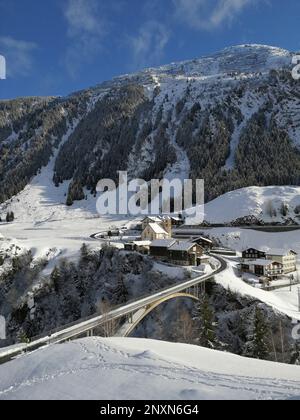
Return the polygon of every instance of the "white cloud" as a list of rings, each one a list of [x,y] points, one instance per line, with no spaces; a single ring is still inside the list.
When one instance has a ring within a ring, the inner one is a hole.
[[[187,24],[192,28],[198,30],[210,30],[215,29],[225,24],[231,23],[235,17],[239,14],[248,6],[255,3],[258,0],[172,0],[175,8],[175,17],[182,22]]]
[[[0,52],[6,59],[7,69],[7,73],[8,77],[26,76],[29,75],[33,68],[33,53],[37,48],[37,44],[32,42],[28,42],[23,40],[17,40],[11,37],[7,36],[2,36],[0,39]]]
[[[98,19],[98,14],[97,3],[93,0],[68,0],[67,6],[65,10],[65,16],[69,25],[68,32],[71,37],[75,36],[79,36],[83,33],[81,32],[93,34],[102,34],[102,28]]]
[[[102,16],[99,6],[99,2],[92,0],[68,0],[66,4],[65,3],[64,15],[68,25],[67,32],[69,40],[69,45],[66,53],[64,62],[71,77],[75,78],[84,65],[91,62],[97,53],[101,50],[103,39],[106,34],[106,23]]]
[[[171,35],[169,29],[163,24],[157,21],[151,20],[144,23],[140,29],[136,37],[130,37],[130,45],[132,49],[134,60],[134,68],[140,68],[149,66],[153,66],[159,63],[159,62],[163,56],[165,48],[169,41]]]

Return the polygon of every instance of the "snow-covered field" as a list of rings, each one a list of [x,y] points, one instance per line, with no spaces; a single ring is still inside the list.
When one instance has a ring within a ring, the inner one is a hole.
[[[0,366],[0,400],[27,399],[51,400],[55,399],[80,400],[178,400],[296,400],[300,399],[300,367],[272,363],[243,358],[233,355],[187,345],[134,339],[113,339],[92,338],[49,347]]]
[[[209,203],[205,207],[205,220],[211,223],[218,224],[232,222],[239,218],[250,216],[255,216],[256,218],[268,223],[282,222],[285,219],[291,218],[295,219],[297,216],[294,211],[297,206],[300,206],[300,187],[287,186],[281,187],[249,187],[227,193]],[[288,205],[288,214],[284,219],[281,213],[283,203]],[[269,216],[272,210],[273,216]]]
[[[271,249],[292,249],[298,253],[300,259],[300,237],[299,230],[284,232],[266,232],[254,230],[237,228],[212,228],[204,231],[210,236],[220,240],[223,246],[225,246],[234,249],[239,252],[252,247],[264,251],[268,251]]]

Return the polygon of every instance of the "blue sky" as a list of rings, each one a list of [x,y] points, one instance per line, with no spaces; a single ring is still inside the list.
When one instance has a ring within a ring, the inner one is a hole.
[[[215,0],[50,0],[46,1],[30,0],[0,0],[0,54],[7,58],[7,80],[0,80],[0,98],[12,98],[20,96],[49,95],[65,95],[72,92],[110,79],[114,76],[135,71],[141,68],[194,58],[220,50],[227,46],[248,43],[258,43],[274,45],[295,51],[300,51],[300,35],[299,31],[300,9],[300,0]]]

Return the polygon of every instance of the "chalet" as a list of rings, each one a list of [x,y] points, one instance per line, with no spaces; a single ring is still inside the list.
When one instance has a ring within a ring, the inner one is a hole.
[[[150,255],[156,258],[164,260],[167,260],[169,255],[169,248],[176,243],[176,240],[170,239],[166,239],[164,240],[157,240],[152,242],[150,246]]]
[[[125,251],[129,251],[131,252],[135,251],[135,248],[133,242],[129,242],[124,245],[124,249]]]
[[[197,243],[199,245],[205,250],[211,250],[213,247],[213,241],[212,241],[209,239],[204,237],[200,237],[192,240],[193,243]]]
[[[242,258],[245,260],[253,260],[266,259],[267,257],[265,252],[252,248],[250,248],[242,252]]]
[[[171,222],[173,227],[179,227],[183,225],[184,224],[184,220],[183,220],[182,216],[172,216],[171,218]]]
[[[145,255],[148,255],[150,251],[150,249],[151,241],[133,241],[135,242],[126,243],[124,247],[125,250],[128,251],[135,251]]]
[[[107,236],[110,237],[118,237],[120,236],[122,232],[119,230],[109,230]]]
[[[283,264],[271,260],[265,259],[259,259],[255,260],[249,260],[248,262],[244,261],[241,265],[242,272],[252,273],[259,277],[263,277],[267,278],[271,280],[277,279],[278,277],[282,276],[283,272]]]
[[[150,217],[146,217],[142,222],[142,231],[144,231],[147,227],[148,225],[152,224],[156,224],[160,226],[168,233],[171,238],[172,234],[172,218],[168,216],[160,216],[162,217],[154,216],[148,216]]]
[[[150,216],[143,219],[142,224],[142,231],[145,230],[148,225],[152,223],[156,223],[160,225],[161,225],[162,221],[162,219],[163,218],[154,216]]]
[[[177,242],[170,247],[169,246],[168,253],[169,261],[175,265],[190,266],[195,266],[201,264],[201,258],[203,255],[203,249],[200,245],[190,242],[179,241],[181,242]]]
[[[164,239],[168,239],[171,237],[171,233],[167,232],[163,227],[156,223],[149,223],[145,228],[142,233],[142,240],[145,241],[147,240],[152,241]]]
[[[283,265],[283,274],[288,274],[297,271],[297,254],[296,252],[292,250],[278,249],[278,250],[274,249],[267,252],[267,258],[273,261]]]

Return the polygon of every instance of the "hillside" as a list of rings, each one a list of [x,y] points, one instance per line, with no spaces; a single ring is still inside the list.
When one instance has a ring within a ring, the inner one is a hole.
[[[100,400],[232,400],[298,400],[300,396],[299,367],[252,360],[193,346],[144,340],[108,339],[93,338],[50,347],[20,358],[0,367],[0,400],[30,399]]]
[[[181,177],[204,178],[206,182],[206,200],[211,200],[226,192],[249,186],[284,185],[300,185],[300,121],[299,117],[300,101],[300,84],[291,78],[292,53],[278,48],[259,45],[244,45],[230,48],[211,56],[143,71],[139,73],[120,77],[95,87],[64,98],[26,99],[0,102],[0,203],[5,201],[22,190],[54,154],[51,178],[58,189],[68,181],[66,196],[62,199],[70,205],[75,201],[85,199],[90,192],[94,194],[98,180],[105,177],[117,179],[117,170],[128,170],[131,177],[141,177],[146,179],[166,177]]]
[[[242,218],[246,223],[248,219],[250,224],[256,224],[256,221],[260,223],[278,223],[283,224],[287,223],[300,224],[300,187],[284,186],[286,187],[250,187],[229,192],[206,204],[205,209],[205,220],[212,224],[216,224],[231,223],[240,220],[242,225]]]

